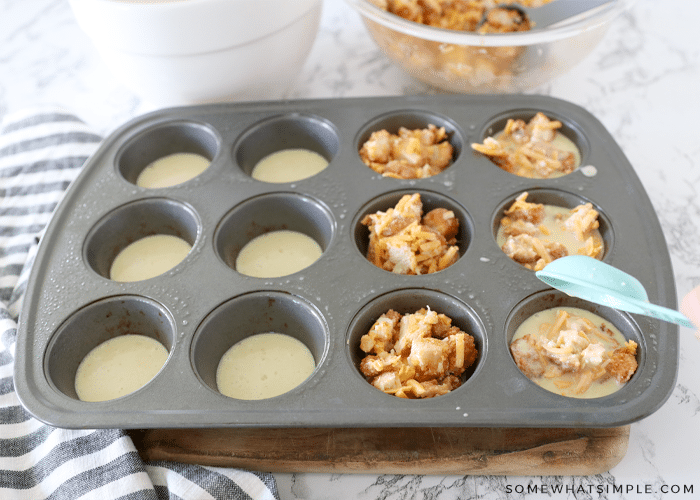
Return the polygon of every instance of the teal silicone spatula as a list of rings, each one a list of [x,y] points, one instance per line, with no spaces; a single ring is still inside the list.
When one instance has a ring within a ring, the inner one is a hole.
[[[535,273],[537,277],[545,283],[569,295],[612,308],[656,318],[660,320],[694,328],[692,322],[684,315],[678,311],[650,303],[644,286],[635,278],[627,273],[596,259],[587,256],[573,255],[557,259],[546,265],[544,269]]]

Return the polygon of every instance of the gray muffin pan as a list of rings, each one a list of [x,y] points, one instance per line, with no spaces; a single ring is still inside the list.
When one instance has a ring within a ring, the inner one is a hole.
[[[649,318],[620,312],[568,297],[543,284],[532,272],[507,258],[494,241],[502,210],[525,190],[532,201],[570,206],[590,201],[600,213],[606,262],[636,276],[646,288],[652,302],[669,307],[677,306],[670,258],[657,216],[632,166],[602,124],[582,108],[562,100],[538,96],[440,96],[334,99],[197,106],[156,111],[127,123],[105,140],[66,194],[41,241],[21,313],[17,346],[15,385],[22,404],[37,418],[58,427],[77,428],[442,426],[607,427],[630,423],[650,415],[665,402],[674,387],[678,365],[678,327]],[[541,389],[518,371],[507,346],[518,324],[535,311],[559,305],[582,306],[608,319],[639,345],[637,373],[614,395],[590,400],[569,399]],[[452,317],[453,323],[474,336],[480,354],[463,385],[447,395],[425,400],[403,400],[374,389],[359,372],[359,340],[381,314],[392,308],[406,314],[426,306]],[[403,193],[420,193],[426,209],[446,206],[460,219],[460,260],[443,272],[422,276],[395,275],[377,268],[365,259],[368,231],[360,222],[365,214],[392,207]],[[258,402],[226,398],[216,390],[215,373],[221,355],[246,335],[271,331],[290,334],[307,344],[318,366],[306,382],[286,394]],[[554,180],[528,180],[501,170],[469,145],[501,129],[509,117],[529,118],[539,111],[564,122],[563,132],[580,147],[584,168]],[[74,391],[74,375],[84,355],[105,339],[134,331],[158,338],[170,352],[161,372],[142,389],[116,400],[96,403],[81,402]],[[362,163],[357,151],[373,130],[426,127],[430,123],[446,127],[455,150],[454,164],[440,174],[420,181],[382,178]],[[302,231],[316,239],[324,251],[320,260],[297,274],[272,279],[246,277],[232,269],[236,254],[254,235],[280,228]],[[194,246],[184,262],[159,277],[135,283],[116,283],[107,278],[110,263],[120,249],[136,239],[152,233],[178,234]],[[249,175],[255,163],[269,152],[292,147],[312,148],[330,161],[328,168],[313,177],[293,183],[273,184],[253,180]],[[169,152],[197,152],[212,159],[210,167],[195,179],[174,187],[148,190],[133,184],[141,168]]]

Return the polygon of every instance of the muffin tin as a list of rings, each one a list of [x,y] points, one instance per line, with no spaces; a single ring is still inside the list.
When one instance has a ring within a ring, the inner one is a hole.
[[[516,426],[529,427],[611,427],[646,418],[666,401],[674,387],[678,364],[678,326],[580,301],[549,288],[527,269],[508,258],[494,242],[502,210],[525,190],[529,201],[573,206],[590,201],[601,214],[601,230],[606,246],[604,261],[636,276],[644,284],[652,302],[675,308],[676,298],[670,258],[656,214],[630,163],[603,125],[584,109],[562,100],[540,96],[436,96],[335,99],[228,104],[165,109],[130,121],[105,140],[70,188],[43,236],[31,275],[19,322],[15,382],[20,401],[35,417],[52,425],[69,428],[238,427]],[[559,305],[582,307],[611,320],[625,335],[639,343],[638,370],[627,385],[613,395],[589,401],[553,395],[527,379],[514,364],[507,345],[520,321],[538,310]],[[480,356],[461,387],[446,395],[424,400],[403,400],[370,387],[358,370],[360,338],[381,314],[392,308],[405,314],[426,306],[452,317],[453,323],[474,336]],[[365,258],[368,230],[359,222],[365,214],[392,207],[402,194],[420,192],[426,210],[439,206],[453,210],[460,221],[460,260],[442,272],[423,276],[395,275],[375,267]],[[215,374],[220,356],[234,343],[248,335],[269,331],[292,334],[308,345],[318,365],[310,378],[296,389],[268,400],[244,401],[226,397],[216,391]],[[501,129],[509,117],[532,117],[538,110],[563,122],[563,132],[580,147],[583,167],[565,177],[549,180],[524,179],[505,172],[469,147]],[[134,331],[160,339],[170,354],[161,372],[142,389],[116,400],[96,403],[81,402],[72,386],[78,364],[88,351],[111,336]],[[429,123],[447,127],[455,153],[454,163],[440,174],[427,179],[401,180],[381,177],[362,163],[357,151],[373,130],[424,127]],[[322,257],[308,268],[286,277],[261,279],[241,275],[232,268],[238,251],[253,237],[273,229],[294,229],[314,237],[324,250]],[[142,282],[118,283],[108,279],[109,265],[120,249],[136,239],[155,232],[178,235],[194,246],[184,261],[165,274]],[[329,159],[329,167],[313,177],[292,183],[270,184],[254,180],[249,175],[255,163],[269,152],[294,147],[310,148]],[[133,184],[144,165],[171,152],[201,153],[213,161],[200,176],[178,186],[151,190]]]

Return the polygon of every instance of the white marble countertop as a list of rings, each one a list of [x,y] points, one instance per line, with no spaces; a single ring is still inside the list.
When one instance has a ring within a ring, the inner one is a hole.
[[[679,300],[700,282],[700,148],[695,125],[700,113],[700,101],[693,97],[700,84],[700,47],[697,42],[697,21],[700,17],[700,2],[639,0],[630,12],[617,19],[598,48],[569,73],[531,93],[556,96],[585,107],[601,121],[620,144],[648,192],[664,228],[673,263]],[[420,476],[315,474],[276,474],[281,499],[402,499],[609,498],[699,498],[700,486],[700,342],[689,328],[681,328],[680,368],[676,388],[666,404],[652,415],[632,425],[629,449],[623,461],[607,473],[590,477],[548,477]],[[131,118],[153,109],[126,89],[108,71],[85,35],[78,29],[66,0],[0,0],[0,116],[36,104],[57,104],[76,114],[103,135]],[[431,90],[397,70],[374,45],[357,15],[341,0],[325,0],[321,30],[302,73],[284,97],[302,98],[421,94]],[[543,491],[545,484],[568,487],[561,496]]]

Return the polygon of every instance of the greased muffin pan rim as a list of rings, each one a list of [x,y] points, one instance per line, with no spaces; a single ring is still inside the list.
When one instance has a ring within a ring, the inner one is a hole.
[[[40,419],[61,427],[365,426],[465,425],[470,426],[612,426],[639,420],[657,409],[670,395],[677,368],[677,328],[636,316],[630,319],[638,326],[647,347],[639,372],[644,384],[630,382],[620,396],[586,401],[541,394],[522,387],[532,382],[504,367],[513,360],[498,340],[509,311],[530,293],[549,289],[528,270],[510,260],[493,242],[492,219],[496,200],[539,186],[578,194],[605,208],[615,228],[615,246],[604,260],[621,267],[628,266],[624,254],[646,242],[664,261],[643,277],[652,301],[674,307],[675,293],[668,254],[653,208],[631,166],[602,125],[582,108],[551,97],[516,96],[441,96],[335,99],[216,105],[161,110],[130,121],[107,138],[66,195],[43,239],[30,281],[20,322],[16,376],[18,394],[23,404]],[[406,289],[439,291],[465,303],[479,316],[488,347],[474,376],[454,393],[424,401],[402,401],[372,389],[346,361],[347,337],[351,319],[365,304],[390,292]],[[307,382],[290,393],[259,402],[208,398],[192,373],[189,346],[198,324],[217,306],[234,297],[255,292],[275,291],[304,299],[320,311],[329,328],[328,355]],[[44,350],[55,330],[72,312],[104,296],[139,295],[163,304],[179,329],[168,361],[159,375],[141,390],[119,399],[102,403],[84,403],[55,392],[47,385],[43,366]],[[465,254],[450,268],[430,276],[396,276],[360,263],[363,258],[355,248],[353,221],[359,208],[388,191],[439,191],[465,208],[472,220],[472,240]],[[289,192],[323,201],[334,218],[333,236],[321,259],[305,271],[286,277],[267,279],[241,277],[214,257],[213,230],[232,207],[256,195]],[[120,204],[153,197],[171,198],[192,208],[202,226],[188,263],[153,279],[131,284],[113,283],[93,273],[76,278],[61,269],[84,266],[81,248],[86,234],[96,221]],[[516,178],[468,148],[491,118],[510,109],[552,111],[585,132],[592,149],[583,161],[597,166],[597,176],[587,177],[578,172],[546,181]],[[310,179],[272,186],[248,178],[233,159],[233,143],[242,132],[267,118],[298,114],[319,116],[337,127],[339,147],[328,168]],[[455,164],[433,178],[421,180],[383,179],[362,163],[356,150],[357,135],[379,115],[418,113],[449,117],[462,135],[463,149]],[[211,166],[201,176],[176,187],[147,191],[124,180],[113,162],[116,148],[148,128],[173,121],[207,123],[221,140]],[[638,197],[636,202],[613,201],[599,185],[613,181]],[[210,282],[207,298],[197,305],[196,292],[184,286],[189,281]],[[343,293],[328,286],[329,282],[351,283]],[[214,194],[203,201],[202,191]]]

